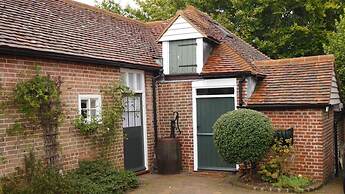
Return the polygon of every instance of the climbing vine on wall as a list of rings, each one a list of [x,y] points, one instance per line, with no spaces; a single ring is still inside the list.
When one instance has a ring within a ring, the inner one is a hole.
[[[45,150],[48,165],[57,165],[59,157],[58,152],[58,141],[57,143],[58,128],[63,116],[60,98],[60,87],[62,83],[61,79],[59,78],[55,80],[48,75],[41,75],[39,67],[37,67],[35,76],[31,79],[19,82],[15,85],[13,100],[14,104],[22,115],[21,119],[15,122],[13,126],[7,130],[9,134],[17,134],[20,132],[24,132],[28,129],[35,129],[33,130],[41,129],[43,130]]]
[[[116,139],[120,133],[122,128],[122,115],[124,110],[124,106],[123,101],[124,97],[128,97],[133,95],[133,92],[129,88],[124,86],[117,83],[114,83],[102,89],[101,91],[103,99],[102,106],[102,110],[100,116],[96,118],[91,118],[91,120],[86,120],[83,116],[79,116],[75,119],[74,124],[77,129],[79,129],[80,133],[87,136],[91,138],[97,147],[101,149],[100,155],[104,160],[108,156],[109,152],[116,141]]]

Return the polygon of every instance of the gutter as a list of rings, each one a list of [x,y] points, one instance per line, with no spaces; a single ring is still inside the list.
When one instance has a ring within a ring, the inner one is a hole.
[[[215,78],[213,79],[222,78],[242,77],[251,76],[259,78],[257,79],[262,79],[267,75],[259,74],[254,74],[251,72],[248,71],[244,72],[229,72],[211,73],[202,73],[200,74],[202,78],[211,78],[209,79]]]
[[[246,105],[246,108],[261,109],[273,109],[286,108],[284,109],[291,108],[289,109],[296,108],[324,108],[330,105],[327,103],[318,103],[314,104],[308,103],[302,103],[298,104],[290,103],[278,103],[276,104],[260,104]]]
[[[24,48],[18,48],[6,46],[0,46],[0,54],[2,54],[12,56],[30,57],[32,58],[47,59],[60,61],[64,61],[73,62],[85,64],[87,63],[101,65],[108,65],[117,67],[137,69],[151,71],[156,71],[160,69],[161,69],[161,67],[157,65],[156,67],[152,65],[139,64],[127,62],[118,61],[107,59],[97,58],[89,56],[81,56],[69,54],[51,52],[49,51],[41,51]]]

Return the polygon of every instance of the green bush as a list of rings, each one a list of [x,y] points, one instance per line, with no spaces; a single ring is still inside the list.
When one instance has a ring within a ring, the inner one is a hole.
[[[44,167],[40,160],[37,160],[32,152],[27,156],[25,156],[24,164],[25,164],[24,169],[20,169],[18,168],[16,173],[7,177],[2,178],[1,182],[2,192],[5,194],[67,194],[74,194],[76,193],[70,185],[70,182],[61,175],[56,169]]]
[[[282,188],[288,188],[292,189],[296,192],[303,192],[305,188],[311,184],[313,182],[307,178],[300,176],[287,176],[283,175],[278,178],[278,182],[273,184],[274,186]]]
[[[79,168],[67,175],[68,179],[69,179],[74,190],[84,194],[100,194],[105,193],[114,194],[123,193],[129,189],[137,187],[139,183],[137,178],[135,174],[129,171],[119,171],[114,168],[107,162],[97,160],[99,161],[83,161],[79,163]]]
[[[261,179],[264,181],[274,183],[272,182],[277,182],[278,179],[281,175],[288,174],[288,172],[286,168],[287,164],[293,150],[292,141],[291,139],[282,139],[276,138],[273,145],[272,145],[270,150],[268,159],[265,163],[261,165],[260,170],[258,173],[261,175]]]
[[[215,123],[213,127],[214,131],[214,141],[217,149],[222,158],[229,163],[234,164],[245,163],[249,163],[256,162],[263,158],[268,150],[272,143],[273,137],[273,128],[269,118],[262,113],[253,110],[245,109],[240,109],[226,113],[219,118]]]
[[[137,187],[139,183],[135,174],[128,171],[119,171],[112,167],[108,162],[100,161],[82,161],[79,168],[65,175],[60,174],[58,171],[52,168],[45,168],[40,161],[37,161],[31,153],[25,160],[25,169],[18,169],[17,173],[1,179],[2,192],[5,194],[105,194],[103,193],[112,194],[118,194],[123,193],[129,189]]]

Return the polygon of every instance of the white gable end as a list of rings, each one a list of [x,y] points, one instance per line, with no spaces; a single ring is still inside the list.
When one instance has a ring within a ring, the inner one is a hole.
[[[190,23],[183,18],[184,17],[179,16],[175,21],[162,36],[159,41],[171,41],[176,40],[191,39],[200,38],[204,37],[201,33],[196,30]]]

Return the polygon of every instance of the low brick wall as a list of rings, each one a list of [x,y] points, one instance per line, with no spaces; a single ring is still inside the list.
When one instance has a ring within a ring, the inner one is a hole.
[[[291,171],[297,174],[301,174],[318,180],[325,180],[333,174],[334,158],[333,119],[333,111],[326,112],[325,109],[301,109],[269,110],[261,111],[271,119],[273,124],[276,129],[286,129],[292,127],[294,128],[294,153],[291,162]]]

